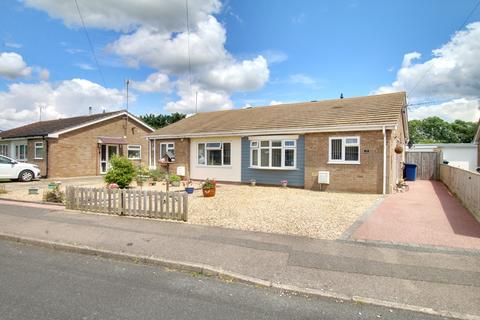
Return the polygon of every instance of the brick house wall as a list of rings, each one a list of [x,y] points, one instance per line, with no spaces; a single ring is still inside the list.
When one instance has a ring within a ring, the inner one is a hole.
[[[120,116],[115,118],[107,120],[73,131],[63,134],[57,139],[48,139],[48,177],[57,177],[92,176],[100,174],[100,150],[98,142],[98,136],[111,136],[122,137],[126,134],[126,140],[128,144],[137,145],[141,145],[141,161],[134,161],[138,164],[147,165],[148,155],[148,145],[144,135],[151,132],[148,129],[129,119],[127,131],[125,128],[126,122],[124,116]],[[119,151],[121,155],[127,155],[127,145],[121,146]]]
[[[47,171],[46,168],[46,144],[47,146],[46,140],[42,139],[28,139],[27,144],[28,163],[32,163],[33,164],[38,165],[41,171],[41,176],[45,176]],[[43,142],[44,152],[43,159],[35,159],[35,143],[37,143],[38,142]]]
[[[156,166],[161,169],[163,167],[159,164],[160,156],[160,143],[169,143],[173,142],[175,145],[175,163],[169,165],[170,173],[176,173],[179,166],[185,166],[185,171],[186,177],[189,178],[190,176],[190,139],[186,138],[180,138],[176,139],[155,140],[155,152]]]
[[[348,192],[371,193],[383,193],[383,134],[381,130],[372,131],[313,133],[305,134],[305,189],[320,190],[320,186],[318,183],[318,171],[330,171],[330,184],[322,186],[322,190]],[[360,164],[328,164],[329,141],[329,137],[343,137],[346,136],[360,136]],[[391,161],[389,161],[391,152],[391,144],[392,136],[391,131],[387,131],[387,172],[391,172]],[[387,186],[391,184],[387,175]],[[391,192],[391,188],[387,188],[387,192]]]

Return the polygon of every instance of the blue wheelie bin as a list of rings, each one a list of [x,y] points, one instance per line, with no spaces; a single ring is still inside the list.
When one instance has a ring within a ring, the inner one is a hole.
[[[404,177],[406,181],[415,181],[417,176],[417,165],[415,164],[405,163],[404,172]]]

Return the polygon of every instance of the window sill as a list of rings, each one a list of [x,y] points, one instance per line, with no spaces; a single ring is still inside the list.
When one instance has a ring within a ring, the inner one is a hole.
[[[34,160],[43,160],[43,158],[34,158]]]
[[[137,161],[142,159],[140,158],[128,158],[128,160],[136,160]]]
[[[294,167],[260,167],[250,166],[249,169],[264,170],[274,170],[287,171],[298,170],[298,168]]]
[[[332,161],[328,161],[327,164],[340,164],[353,165],[351,164],[356,165],[361,164],[360,161],[344,161],[340,162]]]
[[[196,167],[201,168],[232,168],[232,165],[198,165],[197,163]]]

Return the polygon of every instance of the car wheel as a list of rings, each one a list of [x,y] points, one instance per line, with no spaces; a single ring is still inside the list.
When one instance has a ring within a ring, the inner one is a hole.
[[[19,177],[19,181],[24,182],[28,182],[33,180],[34,178],[34,173],[32,171],[28,170],[24,170],[20,172]]]

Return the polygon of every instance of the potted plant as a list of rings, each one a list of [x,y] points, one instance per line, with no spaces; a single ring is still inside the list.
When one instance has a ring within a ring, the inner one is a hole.
[[[216,192],[216,181],[207,178],[203,183],[202,188],[203,196],[206,197],[211,197],[215,196]]]
[[[281,180],[280,182],[282,187],[285,188],[286,188],[288,184],[288,180]]]
[[[256,180],[255,179],[251,179],[250,181],[250,185],[253,186],[257,185],[256,184]]]
[[[169,177],[170,184],[175,187],[179,187],[180,185],[181,180],[180,176],[179,176],[175,174],[171,174]]]
[[[183,184],[185,188],[185,190],[187,193],[188,194],[193,194],[194,190],[193,184],[191,180],[186,180],[188,181],[184,181]]]
[[[403,151],[403,146],[401,144],[397,144],[394,150],[396,152],[394,153],[401,154]]]

